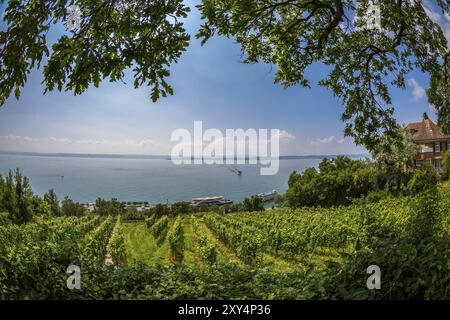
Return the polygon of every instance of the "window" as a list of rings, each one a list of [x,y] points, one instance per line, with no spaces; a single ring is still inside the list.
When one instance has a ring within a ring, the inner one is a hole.
[[[440,143],[441,142],[435,142],[434,145],[434,152],[441,152]]]
[[[421,160],[415,160],[415,166],[417,167],[421,167],[423,165],[423,161]]]
[[[447,144],[447,151],[450,151],[450,141],[448,141]]]
[[[440,170],[441,168],[441,160],[439,159],[435,159],[434,162],[434,166],[436,170]]]
[[[424,153],[429,153],[433,152],[433,147],[432,147],[425,145],[421,145],[421,152]]]

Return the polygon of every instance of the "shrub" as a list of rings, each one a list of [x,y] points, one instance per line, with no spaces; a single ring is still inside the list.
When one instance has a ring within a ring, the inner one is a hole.
[[[264,202],[262,198],[259,196],[253,196],[250,198],[245,198],[242,204],[241,210],[244,211],[250,212],[257,211],[263,211],[265,210],[264,206]]]
[[[75,202],[68,197],[66,196],[62,202],[61,203],[61,209],[60,211],[63,216],[80,216],[84,215],[86,210],[85,210],[84,206],[80,203]]]
[[[172,252],[172,253],[177,254],[182,253],[183,248],[182,244],[183,240],[183,221],[181,216],[178,216],[174,224],[168,233],[167,240],[168,238],[169,245]]]
[[[107,247],[107,253],[111,255],[112,260],[115,266],[122,266],[126,264],[125,242],[124,241],[122,225],[120,216],[118,218],[114,228]]]
[[[381,189],[385,186],[383,180],[384,175],[383,171],[367,160],[353,160],[347,157],[338,157],[335,159],[324,159],[319,165],[319,172],[314,168],[310,168],[306,170],[301,174],[295,172],[291,174],[288,184],[289,187],[286,193],[286,200],[288,205],[295,208],[305,206],[330,206],[350,204],[352,201],[366,195],[371,191]]]
[[[121,215],[122,221],[130,221],[128,222],[137,221],[141,221],[145,220],[148,216],[148,211],[138,211],[136,208],[132,207],[131,208],[127,208],[125,213]]]
[[[370,192],[369,192],[365,198],[364,197],[364,202],[367,203],[375,203],[388,198],[392,195],[391,194],[388,190],[375,190]]]
[[[408,184],[408,188],[410,192],[414,195],[418,194],[426,189],[431,187],[436,186],[439,181],[439,175],[435,169],[430,165],[424,165],[416,170],[413,176]]]
[[[157,217],[155,218],[159,218],[170,213],[170,210],[168,206],[167,205],[157,204],[156,206],[150,209],[150,214],[153,214]]]
[[[217,261],[217,253],[216,249],[214,245],[210,240],[200,229],[199,223],[198,219],[192,219],[192,225],[197,242],[198,247],[202,257],[203,261],[209,266],[215,265]]]
[[[117,215],[124,214],[125,212],[125,207],[124,203],[120,202],[115,198],[114,198],[110,200],[105,200],[101,198],[98,198],[95,203],[95,213],[99,215]]]
[[[110,235],[115,224],[115,220],[110,216],[105,219],[98,227],[86,235],[84,239],[80,242],[81,256],[82,261],[87,265],[91,266],[98,265],[103,265],[105,261],[104,260],[107,253],[107,246],[109,242]]]
[[[436,188],[428,188],[424,193],[420,194],[413,200],[408,208],[408,221],[405,229],[401,231],[396,230],[393,226],[381,223],[378,212],[368,208],[362,208],[362,221],[359,229],[360,233],[354,249],[351,253],[342,255],[342,260],[337,263],[330,263],[320,272],[314,271],[310,277],[315,280],[317,285],[323,288],[322,293],[316,292],[313,298],[338,299],[405,299],[412,300],[435,299],[446,299],[450,298],[448,287],[450,279],[448,260],[450,253],[450,241],[448,233],[443,230],[440,221],[439,197]],[[369,265],[375,265],[380,267],[382,273],[380,290],[366,290],[366,283],[368,276],[366,270]],[[396,215],[395,209],[392,207],[390,215]]]
[[[6,225],[11,223],[11,221],[9,217],[9,213],[5,212],[0,212],[0,226],[2,225]]]
[[[151,232],[153,236],[155,239],[160,238],[162,238],[163,235],[166,230],[169,223],[169,218],[166,216],[164,216],[158,220],[151,228]]]
[[[442,179],[446,181],[450,179],[450,151],[449,151],[444,154],[441,165],[442,169]]]
[[[145,220],[145,224],[147,228],[151,228],[155,223],[157,221],[157,217],[156,214],[153,214]]]
[[[174,216],[192,213],[193,211],[191,204],[188,202],[178,202],[176,203],[175,203],[170,206],[171,215]]]

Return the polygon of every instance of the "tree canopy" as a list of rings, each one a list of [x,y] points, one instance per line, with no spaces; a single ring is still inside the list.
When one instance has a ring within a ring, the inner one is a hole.
[[[324,64],[330,72],[318,84],[330,89],[345,104],[342,119],[346,124],[345,134],[371,150],[384,138],[397,139],[398,125],[393,115],[394,111],[391,94],[392,87],[404,89],[406,85],[405,75],[417,69],[431,76],[427,93],[429,101],[436,108],[439,124],[446,132],[450,132],[450,49],[442,26],[431,19],[420,0],[390,0],[380,1],[382,29],[365,28],[370,0],[202,0],[198,6],[204,22],[196,36],[204,43],[215,34],[234,38],[240,46],[246,63],[264,62],[276,65],[275,81],[287,86],[300,85],[306,87],[311,85],[305,74],[307,68],[316,63]],[[102,80],[122,81],[126,68],[134,70],[134,87],[145,85],[150,86],[152,101],[174,92],[165,79],[170,75],[170,67],[188,47],[190,38],[182,24],[190,9],[180,0],[9,0],[5,13],[6,30],[0,32],[0,106],[13,93],[18,98],[31,70],[43,64],[45,90],[68,90],[80,95],[91,85],[98,86]],[[82,17],[79,28],[64,34],[49,48],[46,35],[51,26],[66,19],[67,7],[73,4],[80,6]],[[450,2],[446,0],[430,1],[443,14],[450,15]]]
[[[293,172],[289,178],[286,199],[287,205],[294,208],[305,206],[320,206],[324,207],[340,205],[348,205],[356,199],[367,196],[370,192],[384,190],[386,186],[385,175],[384,171],[377,168],[375,164],[366,159],[362,160],[354,160],[344,156],[340,156],[335,159],[323,159],[319,166],[319,171],[315,168],[308,168],[302,173]]]
[[[91,85],[97,86],[105,79],[112,81],[123,81],[125,69],[131,69],[134,74],[134,87],[148,85],[152,89],[151,97],[154,102],[161,96],[172,94],[172,89],[164,79],[170,75],[169,66],[178,59],[188,46],[189,36],[186,32],[180,19],[185,18],[189,9],[179,0],[49,0],[9,0],[3,18],[8,28],[0,33],[0,105],[3,105],[13,91],[17,99],[31,70],[45,62],[43,69],[45,90],[60,90],[72,91],[76,94],[81,94]],[[80,27],[64,33],[49,49],[47,34],[52,26],[66,21],[68,14],[67,8],[71,5],[78,5],[81,13]],[[124,3],[119,9],[118,2]]]

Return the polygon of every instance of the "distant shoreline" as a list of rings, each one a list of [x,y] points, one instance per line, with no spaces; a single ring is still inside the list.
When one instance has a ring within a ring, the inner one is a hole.
[[[74,158],[81,158],[104,159],[135,159],[137,160],[142,159],[165,160],[170,160],[170,155],[147,155],[125,154],[95,154],[73,153],[48,153],[28,152],[0,151],[0,155],[11,155],[24,156],[47,157]],[[289,156],[280,156],[279,159],[282,160],[305,159],[312,159],[335,158],[338,156],[347,156],[351,158],[363,158],[368,156],[368,154],[336,154],[334,155],[307,155],[297,156],[293,155]]]

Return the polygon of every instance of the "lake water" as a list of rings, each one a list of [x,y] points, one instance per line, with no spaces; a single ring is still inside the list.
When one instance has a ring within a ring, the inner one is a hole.
[[[239,165],[233,166],[243,171],[241,177],[231,171],[228,165],[175,165],[169,160],[164,159],[130,158],[101,158],[66,156],[44,156],[0,154],[0,174],[7,173],[9,169],[20,168],[29,179],[33,190],[36,194],[42,195],[49,189],[53,188],[61,200],[66,195],[78,202],[92,202],[99,197],[109,199],[114,197],[122,201],[148,201],[152,203],[159,203],[183,201],[190,201],[192,197],[196,197],[212,195],[222,195],[234,201],[242,201],[245,197],[264,192],[275,190],[283,194],[287,189],[289,175],[295,170],[300,172],[309,167],[317,166],[321,159],[280,159],[280,169],[278,175],[268,176],[260,176],[260,168],[256,165]]]

